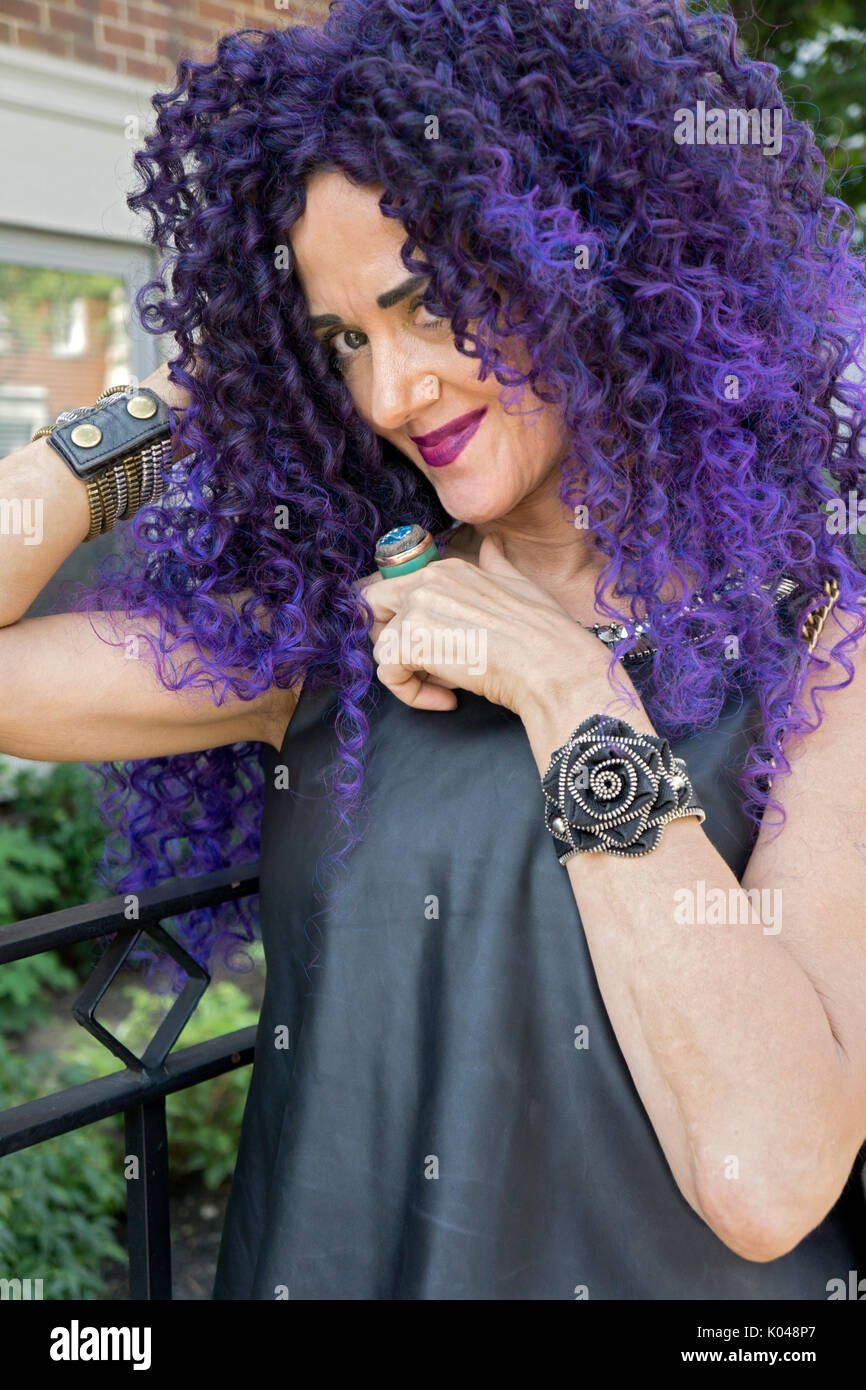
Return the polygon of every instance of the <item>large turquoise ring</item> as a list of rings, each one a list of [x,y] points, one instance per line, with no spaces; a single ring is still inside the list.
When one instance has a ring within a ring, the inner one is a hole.
[[[441,557],[430,532],[420,525],[412,524],[395,527],[380,538],[375,546],[374,559],[381,576],[386,578],[410,573]]]

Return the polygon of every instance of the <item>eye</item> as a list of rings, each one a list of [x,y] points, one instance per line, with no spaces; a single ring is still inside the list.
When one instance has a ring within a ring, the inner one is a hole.
[[[442,325],[446,320],[442,317],[431,316],[425,321],[421,322],[418,326],[425,328],[434,328]],[[424,296],[422,292],[409,304],[409,309],[410,315],[414,313],[420,308],[424,308]],[[425,309],[425,313],[430,311]]]
[[[340,374],[344,373],[357,353],[368,341],[367,335],[359,330],[344,329],[336,330],[321,340],[328,351],[328,357],[330,368]],[[430,316],[417,324],[421,329],[436,330],[446,323],[446,318]],[[411,317],[421,308],[426,312],[423,291],[408,304],[408,312]],[[342,338],[344,351],[338,345]]]
[[[338,372],[342,372],[352,357],[367,340],[366,335],[357,330],[339,330],[322,340],[324,344],[329,350],[329,365]],[[345,339],[348,351],[340,351],[331,346],[338,343],[340,339]],[[354,342],[349,340],[363,340],[358,342]]]

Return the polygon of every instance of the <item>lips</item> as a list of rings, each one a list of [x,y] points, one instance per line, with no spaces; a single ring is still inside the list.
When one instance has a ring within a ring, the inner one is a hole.
[[[431,467],[442,467],[453,461],[464,449],[479,427],[487,411],[486,407],[458,417],[424,436],[409,436],[419,449],[426,464]]]

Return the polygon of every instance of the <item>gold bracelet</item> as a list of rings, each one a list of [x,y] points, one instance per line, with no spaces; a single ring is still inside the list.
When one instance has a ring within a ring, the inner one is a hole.
[[[112,530],[117,520],[117,510],[119,500],[116,487],[113,481],[111,469],[107,469],[101,473],[96,475],[93,480],[96,484],[102,500],[104,517],[103,532],[108,532]]]
[[[95,405],[99,404],[114,394],[135,390],[134,386],[130,383],[128,383],[107,388],[97,399]]]
[[[818,639],[828,616],[839,596],[839,585],[835,577],[824,581],[822,587],[824,592],[828,597],[827,602],[811,612],[801,626],[801,636],[807,643],[809,653],[814,652]]]
[[[84,539],[85,543],[93,540],[102,532],[104,521],[104,514],[102,498],[95,479],[86,480],[85,485],[88,499],[90,514],[90,523],[88,532]]]
[[[141,503],[141,494],[143,478],[143,463],[140,456],[132,456],[121,461],[126,476],[129,498],[125,516],[130,519],[139,510]]]

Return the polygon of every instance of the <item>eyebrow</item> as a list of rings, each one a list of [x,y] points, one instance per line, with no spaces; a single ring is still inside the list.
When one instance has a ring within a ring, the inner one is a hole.
[[[382,309],[388,309],[407,297],[415,290],[425,283],[429,277],[425,275],[414,275],[377,297],[377,306]],[[321,314],[309,319],[309,330],[315,331],[321,328],[339,325],[344,321],[338,316],[333,314]]]

